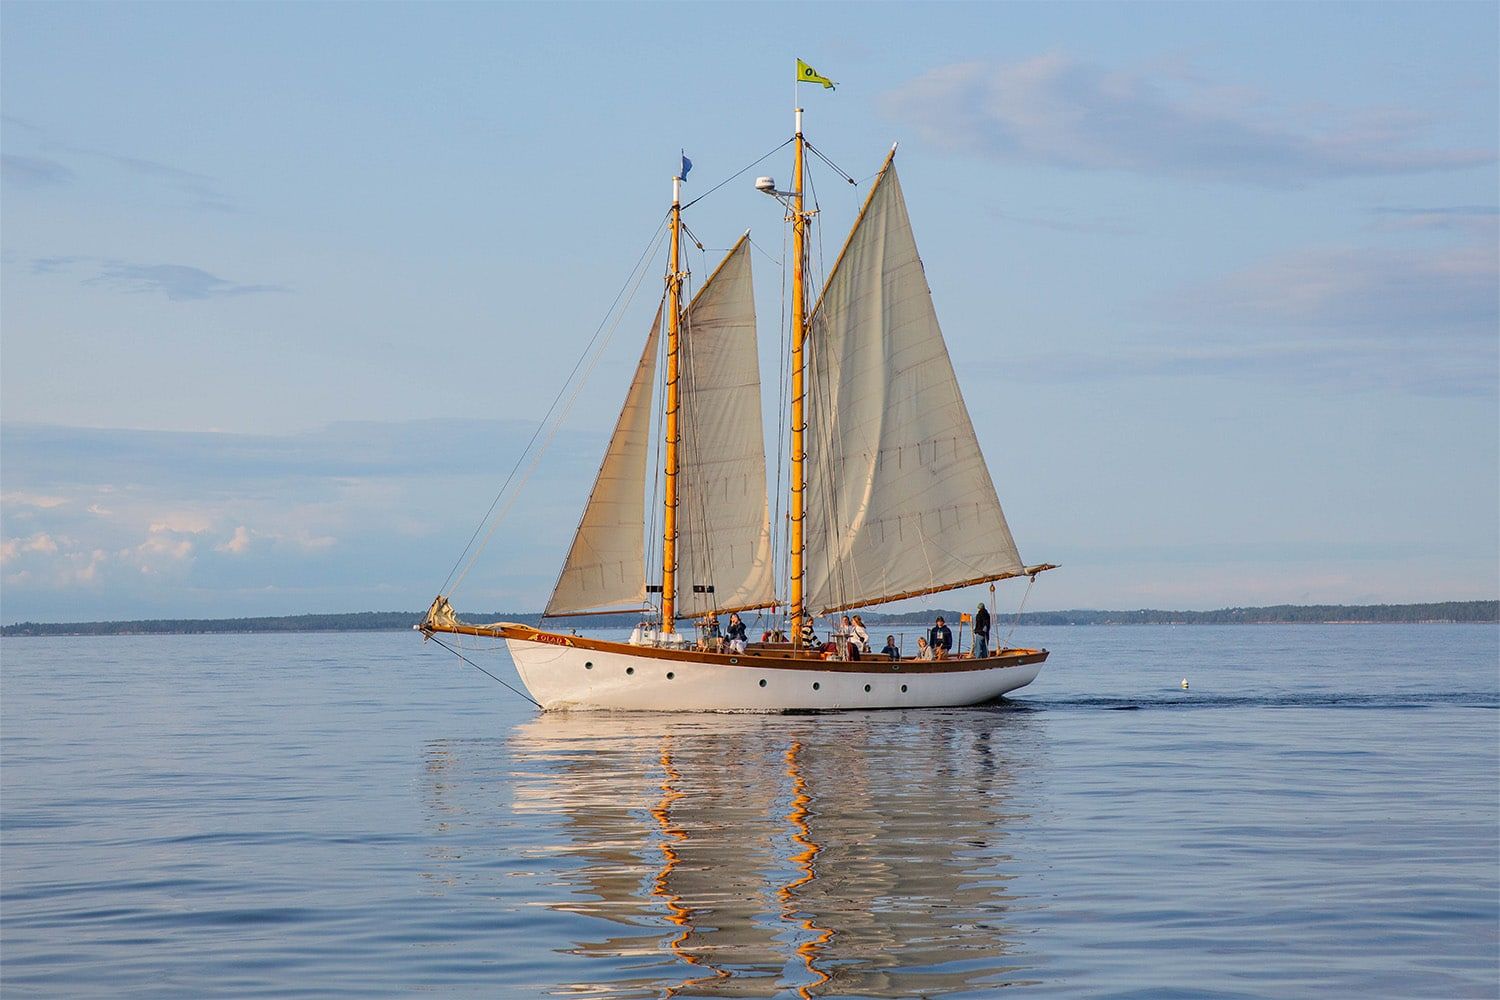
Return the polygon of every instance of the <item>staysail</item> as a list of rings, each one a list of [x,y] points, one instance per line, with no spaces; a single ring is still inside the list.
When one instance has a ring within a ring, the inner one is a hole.
[[[771,606],[775,602],[772,545],[767,498],[759,369],[748,235],[739,240],[691,302],[682,319],[681,438],[679,471],[676,617]]]
[[[646,600],[644,546],[645,488],[652,413],[652,394],[662,316],[659,308],[566,561],[544,613],[549,616],[606,611],[627,611],[643,608]]]
[[[942,337],[893,162],[888,160],[837,263],[814,313],[809,330],[807,448],[809,457],[805,607],[818,614],[1019,575],[1024,569],[985,464]]]

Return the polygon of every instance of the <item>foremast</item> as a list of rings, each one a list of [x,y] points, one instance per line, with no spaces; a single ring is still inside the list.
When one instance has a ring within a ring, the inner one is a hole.
[[[673,202],[669,218],[670,246],[669,268],[666,281],[668,327],[664,411],[664,490],[662,558],[662,605],[661,628],[665,634],[675,631],[676,556],[680,427],[681,325],[681,291],[683,280],[680,263],[681,205],[680,201],[682,176],[673,176]]]

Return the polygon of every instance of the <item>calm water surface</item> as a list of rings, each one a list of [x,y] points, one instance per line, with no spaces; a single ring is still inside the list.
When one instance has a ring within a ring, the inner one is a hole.
[[[998,708],[813,716],[545,716],[415,634],[9,639],[0,648],[0,977],[5,996],[202,996],[985,997],[999,992],[1068,997],[1495,997],[1500,991],[1500,632],[1493,625],[1035,628],[1015,638],[1055,650],[1039,681]],[[515,679],[505,654],[486,647],[470,655],[500,676]]]

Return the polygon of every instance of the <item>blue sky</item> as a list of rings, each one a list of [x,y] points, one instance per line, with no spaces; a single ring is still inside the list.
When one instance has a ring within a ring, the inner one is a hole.
[[[662,218],[679,147],[696,162],[686,193],[696,198],[788,137],[795,57],[839,81],[837,92],[804,91],[808,135],[861,185],[817,172],[822,257],[831,261],[879,163],[893,140],[929,282],[1022,557],[1065,565],[1039,582],[1029,608],[1491,599],[1500,591],[1497,216],[1498,22],[1494,4],[517,5],[9,4],[0,33],[3,172],[0,272],[0,615],[5,621],[417,608],[429,601]],[[540,607],[564,552],[659,291],[658,264],[624,312],[577,407],[466,585],[460,606],[498,610]],[[782,153],[691,209],[687,221],[708,248],[727,248],[747,226],[756,240],[764,380],[774,385],[782,230],[778,208],[749,187],[754,173],[790,174]],[[694,273],[706,275],[716,255],[692,252]]]

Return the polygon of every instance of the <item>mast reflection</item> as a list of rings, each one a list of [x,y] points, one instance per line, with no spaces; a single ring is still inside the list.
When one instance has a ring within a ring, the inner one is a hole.
[[[554,992],[617,996],[939,996],[962,992],[979,995],[1024,981],[1009,912],[1041,903],[1012,895],[1007,825],[1025,817],[1028,792],[1016,779],[1038,751],[1040,723],[1022,713],[960,712],[834,717],[545,715],[527,721],[502,741],[441,744],[442,766],[429,769],[430,822],[436,827],[491,825],[522,836],[524,861],[542,868],[536,904],[568,919],[552,923],[552,944],[571,967]],[[449,848],[433,853],[433,886],[453,885],[452,865],[467,865]],[[497,758],[474,768],[454,762],[472,754]],[[504,790],[480,775],[506,775]]]
[[[793,909],[795,890],[814,881],[816,874],[814,862],[821,848],[811,838],[811,831],[807,822],[810,812],[808,807],[812,800],[807,783],[797,764],[802,743],[794,741],[785,753],[786,773],[791,782],[792,800],[786,819],[793,829],[791,840],[803,849],[789,859],[799,867],[802,875],[778,889],[777,894],[783,908],[783,918],[793,922],[796,918]],[[799,985],[797,991],[800,997],[811,998],[813,989],[828,981],[832,977],[815,965],[820,950],[833,935],[832,929],[817,926],[812,915],[807,913],[798,926],[814,935],[797,945],[796,952],[802,959],[808,972],[817,978],[812,982]]]

